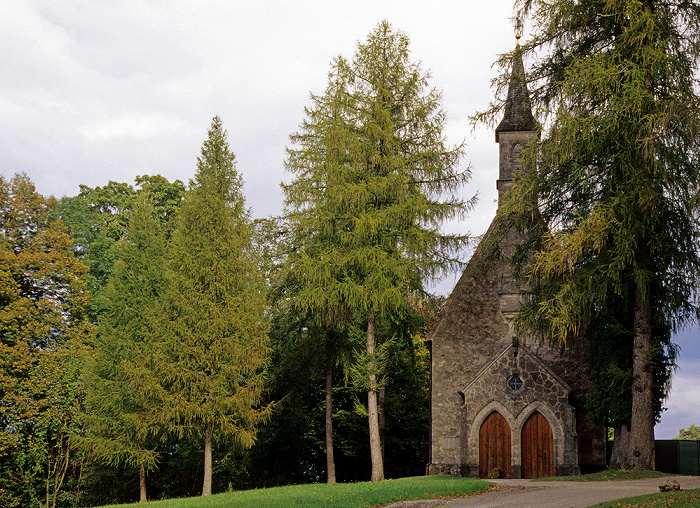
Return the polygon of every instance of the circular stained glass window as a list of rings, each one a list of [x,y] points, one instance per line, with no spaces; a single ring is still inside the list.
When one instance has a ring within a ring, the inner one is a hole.
[[[513,375],[508,381],[508,387],[512,390],[516,391],[522,388],[523,384],[523,382],[519,376],[515,375]]]

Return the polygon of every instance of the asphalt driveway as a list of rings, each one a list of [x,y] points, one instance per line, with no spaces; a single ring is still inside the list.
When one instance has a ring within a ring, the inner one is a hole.
[[[659,485],[670,479],[676,479],[683,490],[700,488],[700,476],[674,476],[668,477],[637,480],[576,482],[570,481],[535,482],[528,480],[520,480],[506,479],[489,481],[502,487],[502,489],[464,498],[445,500],[416,501],[392,504],[385,508],[430,508],[434,507],[455,508],[477,507],[484,508],[584,508],[602,502],[659,492]]]

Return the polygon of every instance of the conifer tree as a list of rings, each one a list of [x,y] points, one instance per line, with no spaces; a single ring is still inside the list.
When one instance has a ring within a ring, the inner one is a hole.
[[[631,295],[630,316],[617,322],[631,322],[632,388],[630,463],[636,468],[654,469],[654,368],[658,361],[653,334],[654,319],[673,330],[694,317],[700,246],[696,217],[696,194],[700,180],[700,102],[695,78],[700,50],[700,6],[695,2],[668,0],[522,0],[519,16],[530,19],[534,35],[521,50],[532,55],[545,48],[551,50],[534,64],[529,75],[532,100],[542,113],[548,114],[542,139],[524,154],[532,170],[511,192],[510,213],[524,219],[536,247],[531,274],[533,302],[523,313],[525,321],[561,342],[580,337],[599,318],[608,301]]]
[[[212,484],[212,444],[214,440],[249,447],[253,444],[257,427],[269,412],[260,406],[264,385],[263,372],[268,360],[265,312],[264,278],[259,269],[252,241],[252,226],[242,193],[242,180],[235,168],[235,156],[229,149],[221,119],[214,117],[197,163],[197,171],[182,205],[170,247],[170,277],[167,320],[162,329],[168,338],[160,367],[164,385],[167,389],[167,415],[178,434],[204,438],[204,479],[202,495],[210,495]]]
[[[457,166],[463,147],[447,148],[444,135],[445,114],[440,108],[440,93],[428,86],[428,74],[410,60],[409,38],[383,21],[372,31],[365,43],[359,43],[352,63],[339,56],[333,64],[325,94],[314,97],[299,132],[291,137],[294,147],[288,151],[287,169],[297,177],[285,187],[287,214],[300,235],[293,267],[299,282],[294,302],[301,308],[318,314],[322,322],[337,323],[344,319],[362,323],[366,339],[366,353],[361,361],[368,398],[368,413],[373,482],[384,479],[380,442],[377,397],[382,371],[376,331],[380,322],[397,319],[409,311],[407,296],[423,294],[424,281],[438,276],[457,265],[455,250],[466,242],[466,236],[444,234],[439,229],[443,221],[462,216],[472,203],[452,196],[468,178],[468,171],[459,172]]]
[[[283,186],[287,196],[286,223],[289,227],[286,270],[283,274],[282,291],[290,297],[293,311],[311,323],[307,331],[322,338],[323,345],[305,343],[306,350],[323,349],[325,356],[325,382],[326,398],[325,419],[326,463],[327,483],[336,482],[333,438],[332,405],[332,386],[333,370],[348,348],[344,348],[333,338],[346,333],[349,316],[348,306],[342,300],[324,295],[324,282],[317,281],[319,277],[328,279],[338,278],[340,274],[318,273],[318,270],[339,270],[337,266],[319,264],[319,260],[329,255],[332,248],[339,245],[339,234],[348,218],[340,216],[324,199],[335,173],[340,172],[348,161],[347,148],[351,142],[351,133],[343,117],[344,107],[348,103],[347,62],[341,56],[335,60],[329,73],[329,83],[323,96],[311,95],[313,108],[305,110],[308,118],[302,124],[302,132],[290,137],[300,148],[296,150],[289,150],[288,168],[299,176],[291,185]],[[303,274],[316,271],[317,286],[310,287]]]
[[[156,466],[158,456],[157,446],[164,433],[163,425],[156,416],[163,411],[159,380],[155,375],[153,353],[158,350],[158,340],[163,338],[158,332],[161,299],[167,287],[167,279],[163,269],[166,259],[165,241],[159,223],[154,216],[154,210],[143,193],[136,201],[132,218],[126,229],[126,233],[116,245],[117,259],[104,292],[104,308],[98,324],[98,336],[95,342],[94,362],[87,378],[88,392],[87,402],[90,433],[82,439],[82,445],[91,455],[110,464],[124,464],[140,469],[140,501],[147,501],[145,473]]]

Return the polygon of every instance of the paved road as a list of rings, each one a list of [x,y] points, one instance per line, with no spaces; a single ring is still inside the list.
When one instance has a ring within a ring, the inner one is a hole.
[[[490,480],[491,482],[503,487],[503,489],[469,497],[450,500],[439,500],[398,503],[390,505],[385,508],[466,508],[470,507],[489,508],[584,508],[602,502],[659,492],[659,485],[670,479],[676,479],[683,490],[700,488],[700,477],[679,476],[639,480],[588,482],[557,481],[553,482],[533,482],[529,480]]]

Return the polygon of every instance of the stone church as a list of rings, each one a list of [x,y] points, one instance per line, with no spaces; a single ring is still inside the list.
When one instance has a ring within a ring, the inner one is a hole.
[[[514,279],[508,257],[517,241],[517,233],[499,233],[497,214],[478,246],[447,301],[441,315],[428,336],[431,353],[431,407],[429,473],[487,477],[488,470],[500,468],[506,478],[527,478],[585,473],[605,468],[605,433],[602,424],[588,419],[584,401],[590,388],[588,364],[584,347],[560,349],[517,335],[511,322],[521,306],[521,290]],[[496,182],[500,204],[519,170],[521,150],[537,136],[538,125],[532,114],[521,55],[515,53],[503,119],[495,130],[495,137],[499,147],[499,174]]]

